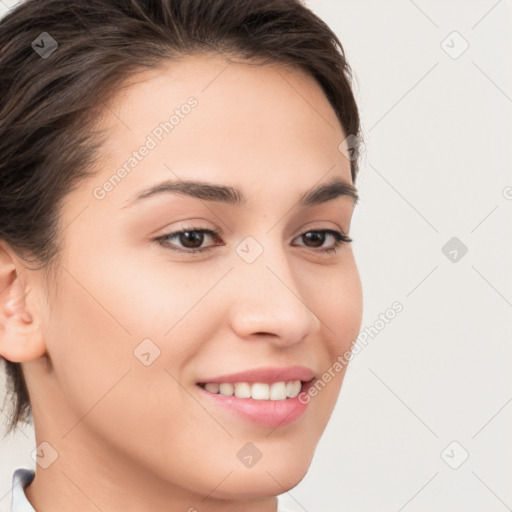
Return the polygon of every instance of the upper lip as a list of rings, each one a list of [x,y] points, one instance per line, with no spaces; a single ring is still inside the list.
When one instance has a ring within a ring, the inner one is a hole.
[[[204,379],[199,383],[236,383],[240,382],[257,383],[271,383],[285,381],[291,381],[298,380],[306,382],[314,379],[314,371],[307,367],[301,366],[291,366],[287,367],[263,367],[251,369],[241,372],[234,373],[206,379]]]

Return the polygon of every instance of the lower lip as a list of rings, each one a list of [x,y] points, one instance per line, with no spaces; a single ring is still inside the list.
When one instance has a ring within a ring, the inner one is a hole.
[[[291,424],[298,420],[304,413],[309,402],[304,404],[299,401],[299,397],[303,392],[307,392],[312,385],[312,381],[303,384],[299,393],[296,397],[283,400],[257,400],[250,398],[239,398],[235,396],[226,396],[209,392],[200,386],[198,386],[203,395],[207,397],[215,403],[228,409],[242,417],[258,425],[274,428]]]

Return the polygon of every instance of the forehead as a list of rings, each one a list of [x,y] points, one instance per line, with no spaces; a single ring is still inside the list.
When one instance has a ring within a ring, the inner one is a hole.
[[[108,110],[116,117],[122,114],[127,117],[138,114],[139,108],[144,108],[148,116],[157,112],[159,119],[182,98],[192,95],[202,100],[203,109],[209,108],[230,107],[226,110],[242,109],[241,114],[248,112],[269,113],[270,109],[288,110],[288,116],[294,111],[303,117],[314,116],[335,130],[340,130],[338,119],[318,83],[305,70],[276,62],[247,61],[212,53],[182,56],[174,60],[162,60],[157,68],[139,71],[125,81],[122,88],[110,103]]]
[[[107,137],[101,151],[101,181],[126,164],[141,147],[147,146],[152,148],[133,165],[123,186],[125,193],[118,199],[124,200],[129,192],[159,178],[177,178],[181,174],[193,179],[207,178],[221,182],[257,184],[263,180],[269,183],[270,175],[275,186],[289,186],[291,174],[304,189],[331,171],[350,183],[350,163],[337,148],[345,137],[335,113],[319,85],[306,72],[277,64],[268,65],[228,60],[222,56],[214,54],[189,56],[165,62],[157,69],[146,70],[129,78],[106,108],[100,127],[106,128]]]

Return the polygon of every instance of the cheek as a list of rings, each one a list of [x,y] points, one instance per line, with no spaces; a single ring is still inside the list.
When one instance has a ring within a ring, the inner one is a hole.
[[[358,334],[361,327],[363,304],[361,280],[354,259],[350,253],[345,264],[335,269],[334,267],[322,269],[321,273],[315,276],[315,288],[310,289],[311,308],[321,321],[324,342],[328,352],[331,364],[341,355],[350,349]]]
[[[47,335],[48,350],[59,386],[69,407],[78,417],[82,417],[131,367],[133,338],[127,331],[111,302],[106,300],[99,287],[88,276],[69,268],[69,274],[64,272],[58,284],[58,294],[53,305]]]
[[[66,441],[72,444],[77,442],[87,430],[96,432],[106,445],[115,446],[118,453],[129,453],[143,462],[155,455],[155,440],[163,461],[172,459],[173,439],[180,439],[187,450],[193,445],[196,432],[186,426],[205,424],[205,414],[181,388],[179,368],[198,350],[189,340],[200,339],[190,331],[190,319],[208,329],[203,311],[203,319],[194,316],[200,308],[190,309],[192,300],[197,302],[197,294],[177,277],[170,286],[155,277],[157,271],[135,272],[131,262],[129,271],[120,263],[110,266],[104,258],[101,262],[90,259],[89,269],[68,266],[70,274],[64,272],[58,284],[58,295],[55,300],[47,331],[48,351],[53,365],[61,401],[54,413],[58,417],[62,436],[73,428]],[[146,340],[143,350],[136,349]],[[134,439],[147,441],[134,443]],[[168,446],[168,452],[161,446]]]
[[[320,333],[311,338],[310,352],[321,356],[319,367],[320,374],[314,388],[310,390],[309,404],[309,412],[313,418],[311,428],[312,438],[319,438],[328,422],[338,398],[349,361],[347,355],[358,336],[361,327],[363,303],[361,280],[353,256],[349,253],[343,265],[322,268],[302,281],[307,290],[303,297],[307,305],[320,319]]]
[[[218,275],[202,276],[200,284],[191,280],[191,275],[174,271],[170,279],[162,263],[154,262],[150,264],[129,257],[118,258],[103,251],[101,259],[90,254],[65,265],[69,272],[63,272],[57,286],[57,296],[53,305],[47,334],[48,349],[58,382],[68,406],[78,419],[91,410],[85,421],[98,421],[97,428],[116,429],[117,422],[108,420],[114,413],[130,416],[130,411],[135,411],[135,416],[129,421],[136,421],[136,412],[141,411],[140,426],[144,423],[142,412],[155,414],[162,406],[160,398],[173,395],[179,397],[170,402],[170,408],[180,410],[179,384],[166,372],[166,368],[179,380],[179,369],[198,352],[202,332],[215,330],[216,326],[207,325],[207,319],[221,317],[215,310],[216,302],[199,300],[218,280]],[[70,417],[69,422],[73,424],[77,420]]]

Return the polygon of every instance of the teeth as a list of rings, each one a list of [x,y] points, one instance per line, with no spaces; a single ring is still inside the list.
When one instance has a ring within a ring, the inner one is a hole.
[[[260,400],[267,400],[269,399],[270,391],[270,387],[268,384],[262,383],[253,383],[251,387],[251,396],[253,399]]]
[[[234,391],[234,386],[230,383],[221,383],[219,386],[219,390],[221,395],[228,396],[232,396]]]
[[[219,391],[219,384],[217,383],[209,383],[205,385],[205,389],[210,392],[213,393],[218,393]]]
[[[251,396],[251,388],[250,384],[243,382],[239,383],[235,383],[235,389],[234,393],[236,397],[241,398],[250,398]]]
[[[283,400],[287,398],[294,398],[299,394],[302,384],[299,380],[284,382],[276,382],[271,384],[263,383],[255,383],[251,384],[246,382],[241,382],[233,384],[229,383],[208,383],[204,385],[205,390],[215,394],[219,393],[224,396],[230,396],[234,395],[239,398],[251,398],[257,400]]]
[[[301,387],[301,382],[299,381],[291,381],[286,384],[286,393],[288,397],[295,397],[299,394]]]
[[[275,382],[277,383],[273,383],[270,387],[269,394],[269,398],[272,400],[282,400],[286,399],[287,395],[286,390],[287,390],[286,383],[284,382]],[[300,385],[300,380],[299,383]]]

